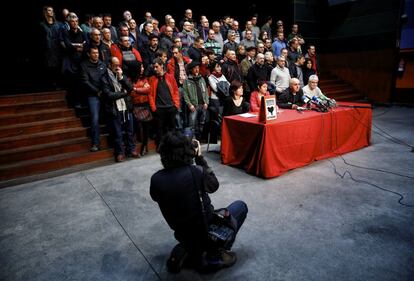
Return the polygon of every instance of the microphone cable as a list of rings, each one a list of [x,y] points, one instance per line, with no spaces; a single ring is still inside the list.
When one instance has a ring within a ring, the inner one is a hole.
[[[164,281],[163,280],[152,264],[151,264],[149,260],[142,251],[137,245],[122,224],[111,207],[109,205],[101,193],[94,186],[86,175],[87,174],[82,173],[88,182],[89,184],[99,196],[104,203],[110,211],[117,222],[128,238],[144,259],[158,278],[160,281]]]
[[[373,117],[379,117],[383,115],[384,115],[390,111],[391,107],[389,107],[382,112],[377,114],[378,115],[373,115]]]
[[[334,173],[340,177],[342,179],[344,179],[347,173],[353,181],[359,183],[363,183],[369,185],[370,185],[383,191],[385,191],[398,196],[399,197],[398,202],[401,205],[407,207],[414,207],[414,205],[407,204],[402,202],[403,199],[404,201],[404,196],[401,194],[395,191],[387,189],[370,182],[363,180],[356,179],[354,178],[349,170],[347,170],[342,174],[340,174],[337,170],[336,165],[330,159],[326,159],[332,164],[334,171]]]
[[[403,206],[408,207],[414,207],[414,205],[403,203],[404,197],[401,193],[382,187],[371,182],[354,178],[353,174],[349,170],[345,170],[344,174],[340,174],[337,170],[336,166],[331,159],[327,159],[331,164],[333,166],[334,172],[337,175],[342,179],[344,179],[347,173],[353,181],[359,183],[363,183],[374,187],[381,190],[398,196],[399,198],[398,203]],[[340,157],[345,164],[354,167],[369,170],[377,171],[391,174],[412,179],[414,179],[414,177],[409,176],[393,172],[380,169],[365,167],[352,164],[349,163],[344,159],[342,155],[337,153],[332,149],[332,153]],[[335,125],[337,129],[337,119],[333,117],[335,116],[332,112],[331,125],[332,130],[333,128],[332,124],[335,120]],[[368,128],[368,126],[358,119],[352,114],[350,115],[361,124]],[[337,136],[338,132],[336,130],[335,133],[336,149],[338,146],[338,140]],[[353,109],[359,114],[360,114],[355,108]]]

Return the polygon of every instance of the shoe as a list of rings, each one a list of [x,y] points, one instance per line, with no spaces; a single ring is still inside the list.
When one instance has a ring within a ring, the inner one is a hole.
[[[169,272],[174,273],[179,273],[183,267],[185,261],[188,255],[188,253],[181,244],[177,244],[173,249],[171,252],[169,259],[167,261],[166,265]]]
[[[142,145],[140,150],[140,154],[141,156],[145,156],[148,152],[148,149],[146,145]]]
[[[140,158],[140,154],[134,150],[135,151],[130,152],[128,155],[128,157],[136,158]]]
[[[116,162],[124,162],[125,160],[125,156],[122,154],[120,154],[116,156]]]
[[[221,254],[222,266],[226,268],[229,267],[233,266],[236,262],[237,261],[237,257],[236,253],[232,251],[226,250],[222,249],[224,250],[221,250]]]
[[[227,268],[232,266],[236,263],[237,259],[236,253],[234,252],[223,249],[219,249],[216,253],[212,254],[206,254],[202,259],[201,265],[199,269],[200,273],[210,273],[219,270],[223,268]]]
[[[90,152],[96,152],[100,150],[99,146],[98,145],[94,145],[90,148]]]

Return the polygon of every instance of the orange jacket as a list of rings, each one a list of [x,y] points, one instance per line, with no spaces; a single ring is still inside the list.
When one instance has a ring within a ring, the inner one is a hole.
[[[180,97],[178,88],[177,84],[173,75],[168,73],[165,73],[164,77],[166,81],[168,87],[170,91],[171,97],[175,107],[178,109],[180,108]],[[152,111],[154,112],[157,110],[156,105],[156,96],[158,81],[158,77],[154,75],[149,78],[150,89],[150,93],[148,97],[149,99],[149,103]]]

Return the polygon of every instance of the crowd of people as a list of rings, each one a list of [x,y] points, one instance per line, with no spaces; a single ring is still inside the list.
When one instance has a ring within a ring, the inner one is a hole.
[[[91,116],[91,152],[100,150],[99,135],[100,118],[105,118],[114,144],[116,161],[121,162],[127,157],[139,157],[146,154],[149,135],[154,137],[158,145],[163,134],[171,130],[190,128],[197,139],[205,136],[209,121],[220,122],[221,116],[259,110],[262,95],[275,94],[281,107],[292,106],[288,99],[293,77],[298,79],[300,88],[304,88],[312,75],[318,75],[319,65],[314,44],[306,44],[297,24],[293,24],[290,32],[287,36],[283,22],[279,19],[274,27],[272,17],[267,17],[262,27],[257,26],[258,16],[254,15],[241,26],[236,19],[226,16],[211,23],[206,16],[201,16],[199,21],[194,20],[191,8],[186,10],[183,18],[177,23],[171,15],[165,15],[163,25],[149,12],[145,12],[144,21],[138,24],[129,11],[124,11],[122,22],[113,26],[111,14],[87,15],[81,24],[76,13],[62,9],[62,22],[57,21],[53,7],[45,6],[43,12],[44,18],[41,24],[44,46],[44,60],[48,75],[55,82],[64,81],[64,86],[68,91],[68,100],[73,107],[89,106]],[[137,131],[142,144],[141,151],[137,152],[135,146]],[[125,143],[122,135],[123,130],[126,134]]]
[[[41,27],[44,34],[44,62],[50,78],[56,84],[60,72],[68,92],[68,100],[75,108],[83,105],[88,106],[91,116],[91,153],[100,150],[100,118],[106,119],[114,146],[115,161],[122,162],[127,157],[140,157],[146,155],[149,137],[153,131],[164,168],[152,175],[150,190],[151,198],[158,203],[162,213],[179,242],[174,248],[168,261],[170,270],[178,270],[187,255],[198,269],[218,269],[231,266],[236,262],[236,255],[230,248],[248,212],[247,205],[238,199],[223,210],[231,223],[234,234],[229,245],[223,248],[209,240],[206,234],[215,212],[208,195],[218,189],[218,180],[202,156],[199,141],[194,148],[194,143],[184,132],[188,132],[197,139],[202,138],[209,121],[219,123],[222,116],[259,111],[262,97],[275,94],[278,107],[296,109],[304,103],[303,96],[315,96],[328,100],[317,86],[319,69],[319,64],[314,44],[306,44],[297,24],[293,24],[291,31],[286,37],[283,22],[279,19],[274,27],[272,17],[267,17],[263,26],[257,27],[258,15],[253,15],[241,28],[237,19],[227,16],[211,23],[206,16],[201,16],[198,22],[193,18],[192,9],[187,9],[182,20],[178,24],[170,14],[165,16],[163,25],[149,12],[145,12],[145,20],[138,24],[129,11],[124,11],[122,22],[113,26],[111,14],[87,15],[81,25],[76,13],[63,9],[62,14],[65,21],[57,22],[53,7],[45,6]],[[136,150],[137,134],[142,142],[141,151]]]

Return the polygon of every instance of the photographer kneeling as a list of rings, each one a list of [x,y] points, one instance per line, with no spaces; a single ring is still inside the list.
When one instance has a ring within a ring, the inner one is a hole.
[[[209,271],[232,266],[236,261],[236,254],[230,250],[237,233],[244,221],[248,212],[247,205],[241,201],[235,201],[226,208],[215,211],[210,199],[207,193],[213,193],[218,189],[219,185],[217,178],[201,154],[201,148],[198,140],[191,140],[180,132],[176,131],[165,134],[162,139],[159,147],[159,151],[164,169],[157,172],[151,177],[150,194],[153,200],[157,202],[164,217],[168,224],[174,231],[175,238],[180,242],[172,251],[171,255],[167,263],[168,269],[173,272],[178,272],[181,268],[185,259],[194,263],[193,266],[202,271]],[[218,218],[222,220],[221,224],[227,224],[223,227],[219,227]],[[220,231],[227,228],[231,231]],[[194,158],[196,165],[192,165]]]

